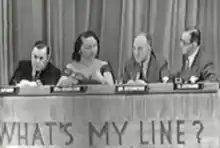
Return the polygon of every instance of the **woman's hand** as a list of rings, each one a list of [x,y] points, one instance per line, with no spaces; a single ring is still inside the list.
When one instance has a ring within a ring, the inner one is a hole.
[[[75,79],[81,81],[81,80],[85,80],[87,78],[85,76],[79,73],[75,73],[73,77],[72,75],[73,79]]]
[[[94,72],[93,72],[91,76],[91,79],[94,80],[98,81],[103,84],[105,84],[106,83],[104,78],[99,70],[98,70]]]
[[[79,80],[77,80],[72,77],[62,76],[59,81],[58,80],[57,86],[66,87],[71,87],[71,86],[79,83]]]
[[[100,70],[98,70],[94,72],[91,77],[92,80],[95,80],[101,83],[102,84],[114,85],[114,83],[112,75],[110,72],[104,72],[104,75],[101,74]]]

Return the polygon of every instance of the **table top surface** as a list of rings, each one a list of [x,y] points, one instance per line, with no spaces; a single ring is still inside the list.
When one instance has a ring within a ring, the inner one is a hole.
[[[205,86],[204,87],[203,89],[198,89],[178,90],[174,90],[174,85],[171,83],[166,84],[158,83],[147,84],[148,90],[141,93],[137,92],[123,93],[120,94],[116,92],[117,87],[121,86],[126,87],[134,87],[138,88],[139,87],[144,87],[142,86],[119,85],[111,85],[113,86],[105,85],[96,85],[78,86],[74,86],[79,88],[82,87],[86,87],[86,91],[83,92],[79,91],[72,91],[68,90],[69,88],[64,89],[60,91],[55,92],[55,91],[51,92],[52,87],[54,90],[58,88],[53,86],[48,86],[27,88],[3,87],[1,87],[0,93],[0,96],[55,96],[68,96],[89,95],[146,95],[151,94],[149,95],[156,94],[179,94],[186,93],[184,94],[193,93],[217,93],[219,89],[219,84],[217,83],[201,83]],[[11,93],[9,93],[1,92],[11,88],[17,89],[17,92]]]

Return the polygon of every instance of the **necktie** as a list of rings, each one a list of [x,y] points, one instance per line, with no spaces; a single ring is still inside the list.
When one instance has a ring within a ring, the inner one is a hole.
[[[185,70],[188,70],[189,68],[189,59],[187,57],[185,60]]]
[[[144,80],[143,65],[143,62],[140,67],[140,79],[143,80]]]
[[[39,79],[40,72],[38,71],[36,71],[34,78],[35,81]]]

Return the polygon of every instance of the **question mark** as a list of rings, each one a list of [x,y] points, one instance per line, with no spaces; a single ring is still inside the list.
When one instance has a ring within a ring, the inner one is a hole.
[[[200,127],[200,128],[197,133],[196,135],[197,141],[199,144],[201,140],[200,135],[204,128],[203,123],[201,121],[197,120],[196,119],[193,123],[193,126],[199,125]]]

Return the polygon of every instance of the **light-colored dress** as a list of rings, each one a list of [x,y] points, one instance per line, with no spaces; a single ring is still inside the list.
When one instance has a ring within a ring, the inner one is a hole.
[[[75,84],[102,84],[97,77],[97,72],[101,74],[103,77],[105,72],[110,72],[113,78],[113,82],[114,80],[113,70],[108,62],[97,59],[94,59],[92,63],[87,66],[87,65],[81,63],[76,61],[72,61],[71,63],[67,64],[63,74],[65,78],[60,78],[62,79],[59,84],[61,84],[65,86],[66,85],[61,82],[64,81],[62,80],[67,81],[63,83],[68,83],[67,85],[70,85],[71,82],[70,81]],[[68,76],[68,80],[63,80],[66,79],[67,79]]]
[[[72,70],[72,74],[74,75],[75,74],[82,74],[80,75],[84,76],[84,78],[89,79],[91,79],[93,75],[96,71],[100,71],[103,66],[104,66],[109,64],[105,61],[103,61],[96,59],[94,59],[93,63],[91,65],[87,66],[84,65],[79,62],[73,61],[71,63],[67,64],[66,68],[70,70]]]

